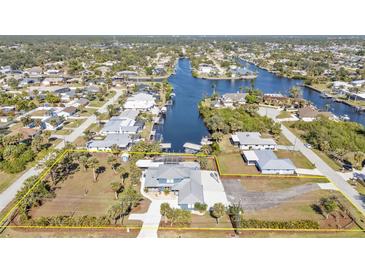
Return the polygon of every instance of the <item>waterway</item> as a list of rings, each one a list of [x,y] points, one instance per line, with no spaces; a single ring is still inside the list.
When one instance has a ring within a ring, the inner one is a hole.
[[[175,96],[173,106],[168,110],[164,124],[158,131],[163,135],[163,141],[172,144],[171,150],[175,152],[183,152],[183,143],[188,142],[199,144],[202,137],[209,135],[208,131],[199,115],[198,108],[198,104],[204,96],[212,94],[214,88],[221,94],[238,91],[242,87],[249,87],[251,84],[250,80],[236,80],[232,81],[226,80],[209,80],[194,78],[191,74],[191,70],[190,61],[185,58],[178,61],[174,75],[170,76],[168,80],[172,85],[174,89]],[[256,88],[260,89],[265,93],[280,93],[286,96],[291,87],[302,84],[302,80],[296,80],[278,76],[274,74],[249,63],[242,61],[242,65],[249,69],[259,74],[254,83]],[[302,89],[302,97],[307,100],[312,102],[318,109],[324,109],[329,105],[329,110],[337,116],[341,116],[347,113],[351,120],[365,125],[365,114],[357,112],[354,108],[342,103],[332,101],[328,99],[320,97],[320,93],[304,86]]]

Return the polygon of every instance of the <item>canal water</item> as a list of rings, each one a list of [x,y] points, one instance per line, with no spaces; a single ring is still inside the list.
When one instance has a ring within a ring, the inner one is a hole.
[[[214,88],[221,94],[238,91],[242,87],[249,87],[251,84],[250,80],[237,80],[233,81],[225,80],[207,80],[194,78],[191,74],[191,69],[190,62],[187,58],[178,61],[176,68],[175,74],[168,78],[169,82],[174,88],[175,97],[173,106],[168,110],[164,124],[158,131],[162,134],[164,142],[173,144],[171,150],[175,152],[182,152],[184,143],[189,142],[199,144],[202,137],[210,134],[199,116],[198,108],[198,104],[204,96],[212,94]],[[242,61],[242,65],[253,71],[257,72],[258,76],[254,83],[256,88],[260,89],[265,93],[280,93],[287,96],[290,88],[296,85],[302,84],[302,81],[280,77],[256,66]],[[330,107],[329,110],[338,116],[347,114],[351,120],[365,125],[365,114],[356,112],[355,109],[345,104],[334,102],[328,99],[321,98],[319,93],[307,87],[302,87],[302,97],[310,101],[319,109],[324,109],[329,103]]]

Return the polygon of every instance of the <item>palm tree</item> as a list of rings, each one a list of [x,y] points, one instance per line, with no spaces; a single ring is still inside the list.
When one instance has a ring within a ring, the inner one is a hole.
[[[87,164],[88,166],[92,168],[93,172],[93,177],[95,183],[97,179],[96,172],[96,168],[98,167],[99,161],[99,160],[94,157],[92,157],[88,159]]]
[[[326,220],[328,217],[328,215],[335,211],[337,208],[338,207],[336,202],[335,199],[331,198],[323,198],[320,200],[320,204],[322,208],[326,215]]]
[[[116,167],[117,163],[118,163],[117,159],[113,156],[109,156],[107,160],[107,161],[111,166],[112,169],[115,174],[117,174]]]
[[[122,180],[124,185],[124,183],[125,179],[128,178],[129,174],[128,170],[124,167],[123,166],[119,166],[117,172],[118,170],[119,175],[120,173],[120,177]]]
[[[117,223],[117,221],[121,216],[121,215],[125,213],[125,207],[120,203],[118,203],[114,205],[109,209],[107,214],[109,218],[113,219],[115,224]]]
[[[225,206],[221,203],[215,203],[213,206],[211,213],[211,214],[215,219],[216,217],[217,224],[219,223],[219,219],[224,216],[225,210]]]
[[[79,162],[83,167],[85,172],[86,170],[87,172],[88,157],[84,155],[83,155],[79,157]]]
[[[111,185],[111,187],[115,194],[115,198],[117,201],[118,197],[118,196],[122,188],[122,185],[118,182],[112,182]]]
[[[160,213],[163,217],[164,215],[164,221],[166,225],[167,222],[167,216],[171,210],[171,208],[169,204],[167,203],[162,203],[160,206]]]

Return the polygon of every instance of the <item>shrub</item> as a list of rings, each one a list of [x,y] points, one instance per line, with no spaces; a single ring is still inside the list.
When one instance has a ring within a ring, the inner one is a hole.
[[[319,229],[319,223],[311,220],[307,220],[285,221],[265,221],[261,220],[249,219],[248,220],[242,219],[240,222],[240,228],[256,228],[277,229]]]
[[[207,209],[207,204],[203,203],[200,203],[198,202],[194,204],[194,209],[202,213],[206,211]]]

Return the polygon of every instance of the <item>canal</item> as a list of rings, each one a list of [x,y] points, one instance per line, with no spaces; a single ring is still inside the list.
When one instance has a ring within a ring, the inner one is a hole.
[[[209,80],[199,79],[192,77],[190,63],[188,59],[180,59],[177,64],[175,74],[168,78],[174,89],[175,97],[173,106],[168,110],[164,124],[159,130],[163,137],[163,141],[172,144],[171,150],[175,152],[182,152],[184,142],[190,142],[200,144],[201,138],[209,134],[202,120],[199,116],[198,108],[198,104],[204,96],[211,95],[215,86],[216,90],[221,94],[238,91],[242,87],[249,87],[251,84],[249,80],[237,80],[233,81],[225,80]],[[302,84],[302,81],[278,76],[265,70],[261,69],[254,65],[242,61],[242,65],[248,67],[250,70],[258,72],[258,76],[255,81],[255,87],[261,90],[265,93],[280,93],[287,95],[290,88],[296,85]],[[307,87],[302,87],[302,97],[307,100],[311,101],[318,109],[323,109],[329,104],[329,111],[338,116],[347,114],[351,120],[365,125],[365,114],[356,112],[355,109],[347,105],[329,100],[330,99],[321,98],[319,93]]]

